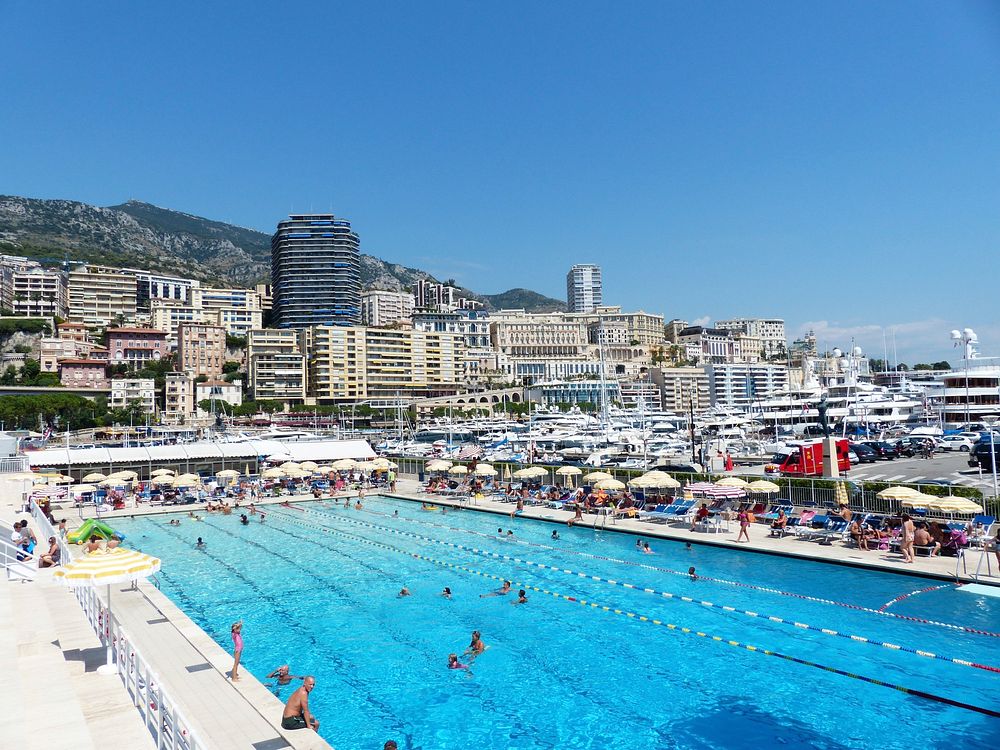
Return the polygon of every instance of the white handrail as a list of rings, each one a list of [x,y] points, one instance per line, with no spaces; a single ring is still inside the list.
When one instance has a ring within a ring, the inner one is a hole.
[[[94,587],[75,587],[74,591],[84,613],[105,647],[112,650],[118,674],[155,743],[157,750],[207,750],[207,745],[197,740],[177,702],[162,687],[149,661],[144,658],[119,623],[100,599]],[[68,546],[59,536],[36,503],[31,501],[32,516],[46,537],[56,536],[65,562],[70,560]]]

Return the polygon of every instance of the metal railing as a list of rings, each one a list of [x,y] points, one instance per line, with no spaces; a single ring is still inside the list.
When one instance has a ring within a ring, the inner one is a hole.
[[[106,648],[110,649],[118,674],[129,696],[152,736],[157,750],[205,750],[208,746],[196,738],[178,703],[162,687],[151,664],[136,647],[118,621],[100,599],[95,587],[77,587],[73,590],[85,615]],[[45,537],[56,537],[62,560],[69,561],[69,545],[57,533],[36,503],[31,501],[31,515]]]
[[[27,554],[19,547],[13,544],[3,537],[0,541],[0,561],[5,571],[8,580],[17,579],[29,581],[34,579],[37,573],[37,562],[33,555],[30,560],[19,559]],[[9,538],[8,529],[0,527],[0,532]]]
[[[14,456],[8,457],[0,458],[0,474],[26,472],[30,470],[29,464],[29,460],[27,456]]]

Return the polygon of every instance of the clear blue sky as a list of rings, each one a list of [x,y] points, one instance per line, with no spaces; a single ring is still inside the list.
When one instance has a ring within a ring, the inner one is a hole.
[[[288,211],[331,210],[352,220],[368,253],[430,271],[488,293],[520,285],[562,298],[567,267],[577,261],[603,265],[607,301],[692,321],[741,315],[785,317],[792,335],[812,324],[825,347],[847,346],[851,336],[881,357],[882,327],[895,327],[900,359],[953,357],[946,330],[967,325],[979,330],[988,353],[1000,354],[997,294],[1000,226],[1000,4],[984,2],[660,2],[647,3],[179,2],[158,3],[0,2],[0,193],[67,198],[108,206],[132,198],[269,231]]]

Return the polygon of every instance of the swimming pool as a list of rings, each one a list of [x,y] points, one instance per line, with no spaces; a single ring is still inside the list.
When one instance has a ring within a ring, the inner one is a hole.
[[[115,521],[134,546],[163,558],[161,589],[223,647],[230,651],[229,623],[244,618],[244,666],[261,679],[281,663],[318,679],[309,703],[322,722],[321,734],[339,749],[378,748],[390,737],[409,750],[445,748],[736,748],[797,747],[996,746],[1000,738],[1000,719],[799,663],[795,659],[988,709],[996,709],[1000,675],[981,667],[1000,666],[1000,638],[974,631],[1000,631],[1000,600],[957,591],[928,580],[696,545],[650,539],[655,555],[636,553],[634,537],[465,511],[427,512],[414,503],[370,496],[362,512],[320,502],[268,509],[267,522],[241,526],[238,516],[209,516],[171,528],[163,516]],[[475,628],[490,648],[472,664],[473,677],[446,668],[448,653],[464,651]],[[515,583],[511,596],[481,598],[506,578]],[[512,607],[518,586],[527,589],[528,604]],[[497,527],[515,530],[515,540],[497,538]],[[790,660],[747,650],[747,646],[779,652]],[[878,615],[877,610],[901,595],[931,589],[899,600]],[[438,595],[446,585],[454,592],[451,601]],[[208,543],[204,550],[193,547],[198,535]],[[274,689],[283,700],[294,686]],[[859,636],[903,649],[861,642]],[[396,598],[404,585],[413,596]],[[698,580],[685,574],[694,565]]]

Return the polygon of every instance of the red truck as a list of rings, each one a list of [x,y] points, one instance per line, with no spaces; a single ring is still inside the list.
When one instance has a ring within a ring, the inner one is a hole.
[[[773,457],[770,465],[771,473],[777,473],[783,476],[800,477],[821,477],[823,473],[823,441],[804,442],[790,443],[776,453]],[[851,465],[849,457],[849,440],[839,438],[836,442],[836,453],[839,472],[844,473],[850,470]]]

